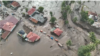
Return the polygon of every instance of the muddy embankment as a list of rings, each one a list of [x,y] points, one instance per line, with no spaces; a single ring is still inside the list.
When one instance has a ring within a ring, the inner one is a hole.
[[[95,34],[100,34],[100,28],[96,28],[96,27],[89,25],[91,24],[89,24],[81,21],[77,23],[73,22],[73,23],[82,28],[82,29],[87,31],[88,32],[92,32],[90,31],[97,33]],[[71,20],[74,21],[72,20],[74,17],[74,13],[77,11],[73,11],[71,14]],[[80,15],[79,17],[81,18]],[[79,13],[79,12],[78,11],[78,13]]]

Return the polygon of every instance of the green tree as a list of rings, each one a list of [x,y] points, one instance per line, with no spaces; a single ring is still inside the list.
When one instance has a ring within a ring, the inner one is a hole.
[[[41,6],[38,8],[38,11],[42,13],[44,8]]]
[[[95,32],[89,32],[90,36],[89,34],[90,40],[94,43],[96,43],[96,37],[94,33]]]
[[[62,12],[62,18],[65,19],[67,18],[67,12]]]
[[[26,12],[28,11],[28,8],[25,8]]]
[[[77,17],[76,16],[73,20],[73,22],[76,22],[77,21]]]
[[[91,43],[93,44],[89,44],[85,46],[81,46],[78,50],[78,56],[90,56],[91,55],[90,52],[95,49],[95,44]]]
[[[74,3],[75,1],[76,0],[71,0],[71,3]]]
[[[51,17],[50,22],[54,24],[56,20],[56,18],[55,17]]]
[[[70,13],[71,11],[70,6],[68,4],[66,7],[67,12]]]
[[[68,24],[69,23],[67,19],[65,22],[65,24]]]
[[[22,17],[25,17],[25,13],[22,13]]]
[[[53,16],[52,12],[50,11],[51,18]]]
[[[72,44],[71,40],[70,40],[69,41],[68,40],[66,44],[68,45],[66,46],[71,46]]]
[[[91,19],[88,19],[89,24],[91,24],[91,26],[94,22],[94,20],[90,18]]]
[[[60,8],[62,9],[62,15],[63,19],[66,19],[67,17],[67,12],[70,13],[71,13],[71,10],[69,5],[65,7]]]
[[[83,22],[87,22],[89,18],[88,17],[88,11],[83,11],[82,9],[81,14],[81,19]]]
[[[78,1],[79,4],[81,4],[81,1]]]
[[[61,7],[66,7],[66,1],[63,1],[61,5]]]
[[[7,1],[3,1],[3,2],[5,6],[10,2]]]

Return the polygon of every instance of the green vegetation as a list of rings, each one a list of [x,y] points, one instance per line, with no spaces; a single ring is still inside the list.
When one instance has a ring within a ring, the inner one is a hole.
[[[61,6],[61,10],[63,19],[66,19],[67,17],[67,12],[66,7],[66,3],[67,2],[63,1]]]
[[[86,22],[87,22],[89,18],[88,17],[88,11],[83,11],[82,9],[81,14],[81,18],[82,16],[81,21]]]
[[[3,2],[5,6],[10,2],[7,1],[3,1]]]
[[[25,17],[25,13],[22,13],[22,17]]]
[[[91,19],[88,19],[89,24],[91,24],[91,26],[94,22],[94,20],[90,18]]]
[[[55,17],[51,17],[50,22],[54,24],[56,20],[56,18]]]
[[[68,24],[69,23],[67,19],[65,22],[65,24]]]
[[[44,8],[45,7],[40,6],[38,9],[38,11],[42,13]]]
[[[53,16],[52,12],[50,11],[51,18]]]
[[[100,45],[100,40],[96,39],[96,37],[94,33],[95,32],[91,32],[89,33],[90,35],[89,36],[91,41],[97,46],[99,43]]]
[[[28,8],[25,8],[26,12],[28,11]]]
[[[76,16],[73,20],[73,22],[76,22],[77,21],[77,17]]]
[[[63,19],[66,19],[67,17],[67,12],[70,13],[71,13],[71,10],[69,5],[65,6],[64,8],[64,6],[60,9],[62,9],[61,13],[62,11],[62,15]]]
[[[85,46],[81,46],[78,50],[78,56],[90,56],[91,55],[90,52],[95,49],[95,44],[91,43],[93,44],[89,44]]]
[[[85,46],[81,46],[78,50],[78,56],[90,56],[92,54],[90,52],[96,48],[99,43],[100,45],[100,40],[96,39],[96,37],[94,33],[95,32],[90,32],[89,34],[91,35],[89,35],[91,42],[92,40],[92,44],[89,44]]]
[[[89,34],[90,40],[94,43],[96,43],[96,37],[94,33],[95,32],[89,32],[90,36]]]
[[[71,3],[74,3],[76,1],[71,1]]]
[[[66,1],[63,1],[61,5],[61,7],[66,7]]]
[[[62,14],[62,18],[65,19],[67,18],[67,12],[64,12],[63,10]]]
[[[69,5],[67,5],[66,9],[68,13],[71,13],[71,10]]]
[[[89,20],[88,15],[88,11],[83,11],[82,9],[81,14],[81,21],[86,22],[92,25],[94,22],[94,20],[90,18]]]
[[[63,22],[66,24],[68,24],[67,17],[67,13],[71,13],[70,5],[65,5],[69,2],[67,1],[63,1],[61,5],[61,11],[62,17],[65,21]],[[73,1],[70,3],[74,3],[74,1]]]
[[[72,44],[71,40],[70,40],[69,41],[68,40],[66,44],[68,45],[66,46],[71,46]]]
[[[81,4],[81,0],[78,0],[78,3]]]

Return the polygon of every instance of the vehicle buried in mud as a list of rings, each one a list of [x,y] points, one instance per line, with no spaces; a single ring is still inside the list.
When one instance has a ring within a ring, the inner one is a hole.
[[[25,33],[25,31],[24,30],[20,30],[20,31],[16,33],[23,38],[23,40],[30,42],[35,42],[39,40],[40,40],[40,36],[39,36],[36,34],[32,32],[27,33],[29,34]]]

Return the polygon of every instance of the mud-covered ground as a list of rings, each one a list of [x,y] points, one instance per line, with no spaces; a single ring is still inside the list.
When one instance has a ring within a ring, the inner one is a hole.
[[[0,43],[0,56],[11,56],[11,54],[9,53],[13,52],[12,56],[77,56],[77,52],[78,48],[82,45],[85,45],[89,43],[90,41],[88,35],[88,33],[79,27],[78,27],[70,20],[71,18],[69,15],[68,18],[69,19],[71,23],[70,23],[72,26],[73,27],[69,29],[64,23],[61,17],[61,5],[62,1],[47,1],[49,2],[45,1],[47,2],[43,1],[42,2],[40,1],[34,1],[30,2],[26,1],[25,2],[17,1],[21,4],[21,8],[20,6],[17,11],[14,11],[9,8],[5,8],[7,9],[7,13],[11,15],[13,13],[15,13],[14,17],[18,18],[16,19],[22,18],[22,22],[20,23],[19,24],[16,28],[5,41],[3,39]],[[22,12],[21,9],[24,7],[22,6],[26,7],[30,8],[29,9],[33,7],[31,6],[36,6],[37,9],[39,5],[40,6],[43,6],[44,8],[44,17],[45,15],[48,19],[47,22],[43,25],[40,26],[39,24],[34,24],[27,19],[25,19],[25,17],[24,16],[23,18],[21,13],[26,11],[25,10],[24,8]],[[17,33],[19,29],[23,29],[23,22],[24,22],[26,21],[30,24],[32,25],[36,25],[36,28],[33,28],[33,32],[37,34],[41,37],[41,40],[37,42],[33,43],[23,42],[19,36],[17,36],[16,31]],[[54,15],[57,19],[57,23],[60,29],[63,30],[63,34],[62,32],[61,36],[58,37],[50,34],[50,31],[51,27],[49,23],[50,17],[50,16],[49,12],[52,11]],[[64,48],[60,48],[54,40],[52,40],[48,37],[47,36],[48,33],[51,36],[58,39],[61,44],[63,44]],[[72,46],[70,48],[72,49],[68,49],[66,45],[66,42],[69,40],[73,41],[72,42]],[[40,33],[40,29],[41,30],[45,31],[47,34],[42,34],[44,33]],[[52,46],[51,48],[49,47]],[[28,4],[29,2],[29,6]],[[3,7],[4,9],[4,6]]]

